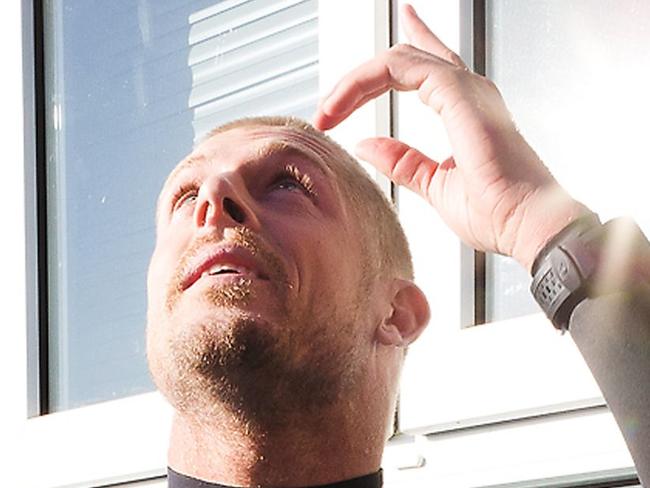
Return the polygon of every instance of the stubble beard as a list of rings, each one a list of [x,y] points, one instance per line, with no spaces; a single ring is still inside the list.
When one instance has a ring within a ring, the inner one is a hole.
[[[203,298],[215,310],[215,314],[194,323],[184,323],[180,306],[170,313],[164,324],[154,324],[162,329],[178,331],[168,341],[161,372],[152,372],[158,387],[178,411],[201,422],[210,422],[226,414],[249,432],[267,432],[283,428],[289,422],[312,418],[352,393],[359,383],[360,363],[356,348],[330,336],[326,331],[351,332],[358,313],[356,309],[343,311],[332,305],[315,316],[311,310],[298,317],[291,309],[284,296],[277,316],[285,318],[279,323],[270,323],[258,315],[247,313],[244,306],[255,297],[250,282],[243,281],[231,285],[207,290]],[[333,320],[338,322],[336,328],[326,322]]]

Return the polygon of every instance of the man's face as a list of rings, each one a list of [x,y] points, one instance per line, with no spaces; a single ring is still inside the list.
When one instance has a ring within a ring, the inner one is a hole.
[[[326,163],[333,153],[321,140],[294,128],[254,126],[234,129],[216,135],[202,144],[172,172],[160,195],[156,245],[150,264],[148,280],[148,353],[150,368],[158,386],[178,409],[205,411],[220,402],[228,408],[254,416],[258,410],[283,412],[283,398],[302,409],[336,400],[343,391],[353,387],[372,344],[372,330],[366,310],[368,293],[361,256],[361,234],[348,209],[334,174]]]

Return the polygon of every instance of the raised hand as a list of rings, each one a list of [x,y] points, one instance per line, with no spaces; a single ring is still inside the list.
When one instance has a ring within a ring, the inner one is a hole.
[[[314,125],[322,130],[334,127],[362,105],[390,89],[405,91],[417,90],[420,99],[442,117],[452,148],[452,155],[444,161],[435,161],[401,141],[389,138],[372,138],[359,142],[356,155],[372,164],[394,181],[418,193],[435,207],[449,226],[467,243],[477,249],[513,256],[528,270],[536,254],[547,241],[573,219],[588,212],[586,207],[572,199],[559,185],[536,154],[519,133],[496,86],[489,80],[470,71],[459,57],[439,40],[420,19],[410,5],[405,5],[400,12],[409,43],[395,46],[347,74],[321,103],[314,120]]]

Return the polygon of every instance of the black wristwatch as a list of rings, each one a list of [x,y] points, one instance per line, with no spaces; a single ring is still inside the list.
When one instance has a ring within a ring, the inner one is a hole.
[[[569,319],[575,307],[586,298],[625,289],[639,280],[647,280],[650,269],[650,245],[638,226],[632,219],[626,218],[615,219],[603,225],[595,214],[591,214],[574,221],[557,234],[542,250],[535,259],[531,271],[533,278],[531,289],[534,297],[556,328],[564,332],[569,329]]]

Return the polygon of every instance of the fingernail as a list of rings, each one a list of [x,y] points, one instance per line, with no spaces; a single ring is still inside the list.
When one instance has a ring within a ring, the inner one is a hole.
[[[322,96],[321,96],[318,102],[318,107],[322,108],[330,96],[331,94],[331,92],[327,94]]]
[[[404,4],[404,8],[408,11],[408,13],[414,16],[419,18],[419,17],[416,10],[415,9],[411,4]]]

